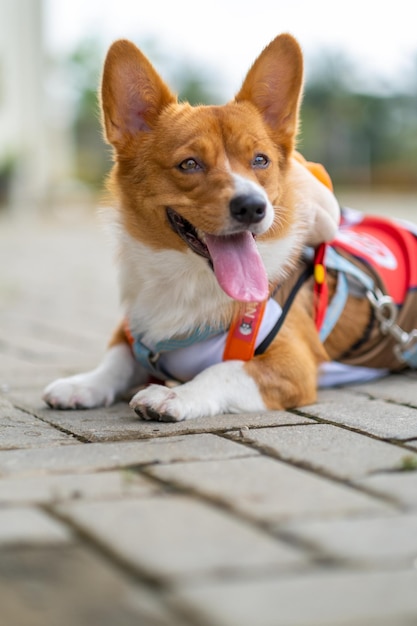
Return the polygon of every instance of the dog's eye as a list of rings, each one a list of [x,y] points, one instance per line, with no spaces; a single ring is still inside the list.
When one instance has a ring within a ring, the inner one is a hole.
[[[252,162],[252,167],[257,168],[261,168],[259,169],[266,168],[269,164],[269,159],[266,155],[262,154],[257,154],[254,158]]]
[[[178,165],[178,168],[182,171],[187,172],[191,172],[198,171],[202,169],[202,166],[193,158],[188,158],[184,160]]]

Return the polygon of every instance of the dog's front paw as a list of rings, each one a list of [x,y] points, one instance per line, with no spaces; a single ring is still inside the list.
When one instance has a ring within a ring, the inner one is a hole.
[[[111,389],[101,386],[86,373],[66,378],[59,379],[48,385],[44,391],[42,398],[51,408],[58,409],[87,409],[97,407],[110,405],[114,400],[114,394]]]
[[[130,405],[141,418],[147,420],[153,420],[171,422],[175,422],[180,421],[194,417],[190,403],[181,398],[181,390],[186,386],[180,386],[174,389],[155,384],[151,385],[140,391],[130,400]]]

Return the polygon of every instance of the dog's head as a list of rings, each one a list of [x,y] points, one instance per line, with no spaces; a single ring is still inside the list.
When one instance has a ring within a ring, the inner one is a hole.
[[[300,251],[300,220],[307,234],[312,222],[308,198],[314,195],[315,185],[322,185],[292,159],[296,134],[303,77],[302,53],[298,44],[291,35],[281,35],[269,44],[250,69],[241,89],[233,101],[223,106],[192,106],[179,102],[143,54],[130,42],[122,40],[112,44],[105,63],[101,91],[104,128],[107,139],[114,147],[116,164],[112,176],[112,187],[119,199],[124,225],[132,236],[154,249],[190,250],[210,261],[222,289],[236,300],[252,301],[265,299],[268,294],[268,279],[278,278],[267,274],[255,242],[294,241],[293,251],[289,243],[280,262],[285,265],[286,259]],[[298,208],[304,203],[304,215]]]

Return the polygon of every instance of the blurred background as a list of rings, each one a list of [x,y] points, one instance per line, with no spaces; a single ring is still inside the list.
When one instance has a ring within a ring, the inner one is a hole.
[[[125,0],[0,0],[0,211],[46,211],[71,203],[97,204],[103,188],[103,180],[110,165],[110,152],[102,139],[96,94],[105,53],[112,41],[120,37],[130,38],[147,54],[163,77],[180,95],[194,103],[222,103],[233,97],[253,59],[278,32],[290,32],[297,37],[305,51],[306,83],[299,148],[308,159],[322,162],[331,174],[337,190],[356,189],[376,193],[395,192],[417,199],[417,43],[413,0],[396,0],[395,4],[365,0],[340,3],[329,0],[265,0],[256,4],[251,0],[211,0],[205,5],[158,0],[151,2]]]

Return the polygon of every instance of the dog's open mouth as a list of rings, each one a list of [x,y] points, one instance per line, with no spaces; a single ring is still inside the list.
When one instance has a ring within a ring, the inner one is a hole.
[[[170,208],[167,208],[166,211],[169,222],[172,228],[185,242],[193,252],[201,256],[210,260],[210,254],[208,248],[198,236],[196,228],[187,220]]]
[[[268,278],[253,235],[250,231],[245,231],[231,235],[223,236],[212,235],[205,233],[200,237],[195,227],[187,220],[172,209],[167,207],[166,214],[171,227],[193,252],[209,260],[219,284],[225,293],[235,300],[246,302],[256,302],[265,300],[268,296]]]

